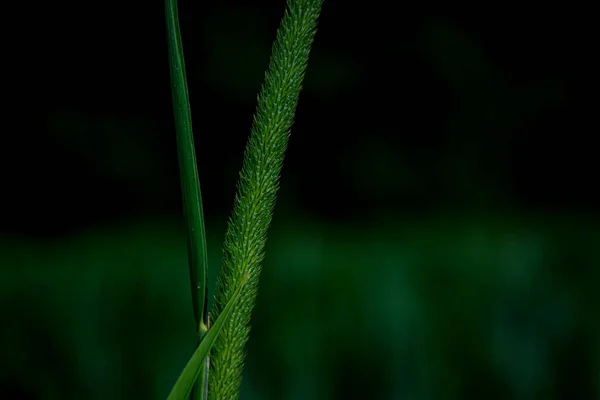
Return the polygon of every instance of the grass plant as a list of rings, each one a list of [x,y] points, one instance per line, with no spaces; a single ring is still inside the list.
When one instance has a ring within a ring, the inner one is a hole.
[[[201,194],[195,155],[190,106],[176,0],[165,0],[170,70],[184,215],[186,225],[193,307],[199,345],[169,394],[169,400],[185,399],[192,395],[193,399],[212,399],[225,400],[238,399],[245,354],[244,349],[250,333],[250,317],[255,302],[268,228],[271,222],[283,161],[323,0],[289,0],[272,48],[270,61],[258,99],[258,103],[245,152],[232,214],[229,220],[223,248],[223,264],[218,277],[214,306],[211,314],[217,318],[209,330],[207,316],[207,252]]]

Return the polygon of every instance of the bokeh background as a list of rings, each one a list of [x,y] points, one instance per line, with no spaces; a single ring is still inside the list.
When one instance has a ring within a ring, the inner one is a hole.
[[[251,333],[241,399],[600,399],[600,230],[598,222],[597,162],[588,60],[594,49],[586,43],[593,26],[584,21],[585,10],[538,8],[531,14],[504,4],[477,9],[382,2],[360,3],[326,0],[285,162]],[[0,252],[0,399],[163,399],[194,348],[194,334],[183,231],[162,2],[122,1],[53,2],[25,7],[8,49],[6,83],[1,165]],[[253,112],[285,1],[180,1],[180,10],[208,235],[211,292],[220,264],[220,251]]]

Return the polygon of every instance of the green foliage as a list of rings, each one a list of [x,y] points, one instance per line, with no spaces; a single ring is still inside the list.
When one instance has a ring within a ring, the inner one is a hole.
[[[591,376],[600,364],[600,320],[596,317],[600,296],[596,283],[600,281],[600,220],[592,215],[560,215],[460,214],[433,217],[394,215],[375,221],[377,228],[365,236],[364,226],[325,223],[311,215],[299,217],[295,210],[277,214],[269,231],[269,249],[261,275],[260,294],[266,301],[252,312],[253,324],[240,399],[249,400],[273,400],[299,398],[314,400],[356,398],[357,393],[372,399],[424,400],[433,389],[444,399],[532,399],[531,392],[519,395],[520,388],[546,393],[545,399],[559,398],[558,387],[578,379],[570,399],[598,398],[581,391],[600,382]],[[185,237],[176,219],[143,219],[48,240],[12,236],[0,238],[0,309],[4,318],[0,332],[0,378],[13,379],[28,389],[22,398],[0,387],[0,398],[71,399],[165,399],[192,353],[193,337],[187,274],[173,273],[186,265]],[[223,223],[207,224],[208,258],[217,259],[224,228]],[[473,393],[473,384],[485,390]]]
[[[249,141],[246,149],[232,216],[229,222],[224,244],[224,263],[218,279],[214,310],[214,315],[219,315],[233,296],[234,283],[245,273],[249,271],[249,279],[245,290],[237,304],[237,311],[229,321],[216,341],[210,364],[209,395],[212,399],[236,399],[240,388],[244,357],[244,347],[248,339],[250,316],[254,305],[268,228],[271,221],[281,169],[289,135],[295,112],[321,7],[322,0],[289,0],[272,49],[270,64],[260,94]]]

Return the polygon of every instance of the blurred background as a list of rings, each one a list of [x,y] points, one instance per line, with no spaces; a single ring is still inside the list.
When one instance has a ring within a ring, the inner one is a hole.
[[[589,38],[592,25],[564,9],[539,9],[529,15],[505,5],[483,9],[374,2],[366,4],[326,0],[292,133],[267,250],[242,383],[241,399],[600,399],[600,226],[598,222],[597,151],[592,138],[598,122],[593,119]],[[164,399],[194,348],[194,332],[183,230],[162,1],[73,2],[25,5],[5,53],[5,99],[0,164],[0,399]],[[211,293],[220,264],[220,250],[260,86],[285,1],[179,1],[208,237]]]

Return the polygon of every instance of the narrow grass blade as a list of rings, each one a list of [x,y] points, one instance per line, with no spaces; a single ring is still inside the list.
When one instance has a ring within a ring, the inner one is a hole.
[[[231,318],[237,302],[239,299],[248,277],[247,273],[242,279],[232,296],[229,302],[201,341],[198,347],[182,372],[179,377],[167,399],[168,400],[184,400],[188,398],[191,392],[193,386],[201,373],[207,357],[214,344],[216,339],[227,321]]]
[[[184,217],[187,228],[187,236],[190,279],[194,318],[199,342],[207,330],[204,322],[207,310],[207,260],[206,241],[202,201],[194,146],[192,126],[183,50],[180,32],[177,5],[176,0],[165,0],[165,8],[173,104],[176,132]],[[202,373],[192,399],[200,400],[202,393],[207,391],[208,382],[205,378],[206,374]]]
[[[174,115],[176,127],[177,143],[184,216],[187,226],[187,233],[189,260],[189,266],[192,290],[192,297],[196,329],[200,332],[200,325],[206,313],[207,256],[204,220],[201,194],[194,145],[191,117],[183,51],[180,34],[177,5],[176,0],[165,0],[166,12],[168,44]]]

